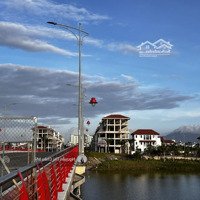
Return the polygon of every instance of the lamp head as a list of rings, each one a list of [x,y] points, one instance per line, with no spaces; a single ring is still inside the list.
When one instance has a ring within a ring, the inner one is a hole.
[[[47,23],[49,24],[56,25],[58,24],[56,22],[48,21]]]

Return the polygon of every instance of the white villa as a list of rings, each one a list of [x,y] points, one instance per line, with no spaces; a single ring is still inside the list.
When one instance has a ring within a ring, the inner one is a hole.
[[[137,130],[130,135],[132,135],[132,139],[133,141],[131,154],[135,153],[136,150],[138,150],[142,152],[150,145],[154,147],[161,146],[161,141],[160,134],[157,132],[151,129],[139,129]]]

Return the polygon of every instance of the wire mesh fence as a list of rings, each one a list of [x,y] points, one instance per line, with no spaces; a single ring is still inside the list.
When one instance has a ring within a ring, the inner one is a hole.
[[[34,161],[35,157],[35,147],[36,139],[33,137],[36,137],[34,133],[36,129],[37,123],[37,119],[34,117],[8,117],[4,116],[6,117],[0,117],[0,151],[1,157],[10,171],[17,169],[26,165]],[[1,161],[0,166],[1,176],[7,173],[4,166],[3,166]]]

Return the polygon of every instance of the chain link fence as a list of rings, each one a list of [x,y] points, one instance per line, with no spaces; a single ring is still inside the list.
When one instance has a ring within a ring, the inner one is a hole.
[[[37,124],[37,118],[33,117],[8,117],[4,116],[6,117],[0,117],[0,151],[1,157],[4,162],[4,167],[2,162],[0,162],[0,166],[1,176],[2,176],[9,173],[5,171],[5,164],[10,172],[21,167],[25,166],[30,163],[34,161],[36,157],[36,134],[34,134],[36,130]]]

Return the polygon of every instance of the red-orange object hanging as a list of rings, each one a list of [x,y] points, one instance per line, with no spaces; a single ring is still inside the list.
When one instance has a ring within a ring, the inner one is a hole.
[[[98,103],[95,97],[93,97],[91,98],[89,103],[93,106],[94,106]]]

